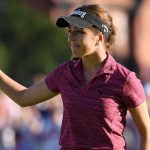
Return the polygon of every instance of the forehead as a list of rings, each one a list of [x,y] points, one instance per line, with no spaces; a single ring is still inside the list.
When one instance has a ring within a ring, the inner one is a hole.
[[[73,30],[80,30],[81,31],[93,33],[95,35],[99,34],[97,35],[99,35],[100,31],[97,29],[93,27],[89,27],[81,28],[75,26],[69,25],[68,27],[69,31],[70,29]]]
[[[69,25],[68,28],[71,29],[83,29],[85,28],[81,28],[71,25]]]
[[[87,31],[91,30],[89,27],[81,28],[74,26],[70,25],[69,24],[68,29],[77,30]]]

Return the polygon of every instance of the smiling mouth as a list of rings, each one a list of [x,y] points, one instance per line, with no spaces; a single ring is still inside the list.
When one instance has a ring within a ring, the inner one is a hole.
[[[80,46],[76,44],[71,44],[71,48],[79,48]]]

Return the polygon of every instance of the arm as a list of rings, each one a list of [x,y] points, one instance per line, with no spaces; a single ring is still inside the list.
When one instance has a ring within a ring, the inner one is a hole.
[[[53,97],[57,95],[58,93],[51,91],[47,88],[47,86],[45,82],[45,80],[40,81],[39,83],[35,84],[32,86],[28,88],[27,88],[13,80],[0,70],[0,89],[15,102],[19,105],[23,107],[28,106],[30,106],[44,101]]]
[[[140,135],[141,146],[141,150],[150,150],[150,122],[148,110],[147,106],[146,101],[144,102],[140,105],[134,108],[129,109],[130,112],[137,127],[139,131]]]

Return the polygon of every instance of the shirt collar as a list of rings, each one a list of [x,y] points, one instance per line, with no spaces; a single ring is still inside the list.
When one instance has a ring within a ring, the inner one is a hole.
[[[104,64],[100,70],[99,71],[100,74],[104,74],[102,73],[108,74],[112,74],[114,71],[116,66],[116,62],[114,58],[113,58],[109,52],[107,52],[107,57]]]
[[[83,66],[82,65],[82,59],[78,59],[78,60],[72,62],[74,62],[73,66],[76,68]]]

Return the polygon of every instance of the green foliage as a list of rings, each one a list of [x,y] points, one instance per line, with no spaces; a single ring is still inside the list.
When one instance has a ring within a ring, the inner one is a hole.
[[[0,9],[0,16],[1,20],[0,27],[0,68],[4,70],[8,73],[15,79],[26,84],[30,83],[35,75],[41,73],[47,73],[59,64],[63,62],[69,58],[70,54],[67,42],[67,38],[64,30],[58,28],[53,24],[51,23],[49,18],[42,14],[35,12],[28,7],[22,4],[21,1],[11,1],[4,4]]]

